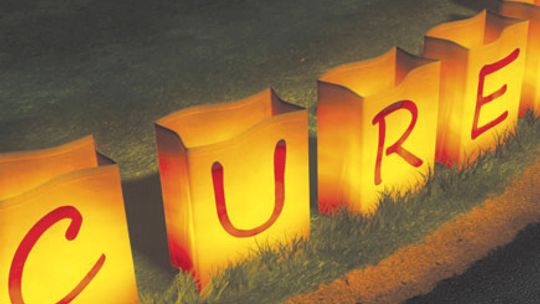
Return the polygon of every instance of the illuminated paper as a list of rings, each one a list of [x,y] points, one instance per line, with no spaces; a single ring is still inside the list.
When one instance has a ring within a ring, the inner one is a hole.
[[[513,0],[511,1],[502,1],[500,9],[501,15],[529,20],[529,27],[526,56],[525,73],[523,82],[522,99],[519,113],[521,117],[531,108],[537,116],[540,116],[540,0]]]
[[[475,160],[481,151],[494,149],[499,139],[509,132],[513,132],[517,123],[524,69],[528,22],[490,14],[483,11],[475,17],[459,21],[445,23],[430,30],[425,37],[424,56],[441,60],[441,86],[438,137],[436,157],[437,161],[448,166],[458,165],[459,169]]]
[[[0,154],[0,239],[2,244],[0,256],[0,303],[138,303],[137,291],[118,166],[106,158],[96,153],[93,138],[88,137],[59,147],[37,151]]]
[[[211,275],[231,262],[235,262],[244,257],[260,244],[283,242],[294,236],[308,237],[310,216],[309,203],[308,132],[307,111],[300,107],[283,102],[269,89],[241,101],[193,107],[169,115],[156,122],[156,130],[160,173],[170,253],[172,264],[194,274],[201,289],[208,283]]]
[[[319,208],[322,213],[332,213],[337,209],[343,207],[368,215],[375,211],[381,195],[384,191],[400,192],[414,189],[419,186],[423,175],[427,175],[434,162],[439,92],[440,63],[432,60],[413,56],[395,47],[381,57],[340,66],[322,76],[318,83],[318,146]]]

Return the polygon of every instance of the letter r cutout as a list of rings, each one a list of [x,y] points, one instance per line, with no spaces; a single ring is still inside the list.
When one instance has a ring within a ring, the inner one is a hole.
[[[478,125],[480,116],[481,108],[485,105],[500,97],[506,93],[507,89],[507,84],[505,84],[498,90],[488,96],[484,96],[485,79],[487,75],[497,72],[513,62],[519,57],[520,49],[518,48],[506,57],[496,63],[485,65],[481,70],[479,76],[479,82],[477,96],[476,106],[473,124],[471,132],[471,139],[474,140],[482,134],[504,121],[508,116],[508,111],[506,111],[490,122],[480,127]]]
[[[275,190],[275,201],[273,213],[267,221],[256,228],[244,230],[236,228],[232,223],[229,217],[226,205],[223,177],[223,167],[219,162],[215,162],[212,167],[212,174],[215,200],[218,218],[223,228],[230,234],[239,238],[252,237],[264,231],[273,225],[282,212],[284,205],[285,192],[284,183],[285,166],[286,158],[286,143],[284,140],[280,140],[276,145],[274,153],[274,168]]]
[[[415,167],[419,167],[423,164],[422,160],[404,148],[402,146],[412,132],[416,124],[418,117],[418,110],[416,104],[409,100],[404,100],[395,103],[387,107],[377,114],[372,121],[372,125],[379,124],[379,136],[377,157],[375,167],[375,185],[379,185],[383,182],[381,176],[383,155],[384,154],[388,156],[394,153],[400,156],[411,165]],[[407,129],[399,139],[399,140],[384,151],[386,136],[386,117],[399,110],[407,110],[413,116]]]

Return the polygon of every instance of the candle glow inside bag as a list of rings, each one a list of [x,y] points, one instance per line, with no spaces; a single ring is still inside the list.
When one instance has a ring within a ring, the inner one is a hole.
[[[3,244],[0,253],[0,302],[17,304],[28,303],[138,303],[136,283],[118,167],[110,160],[96,152],[93,137],[87,137],[56,148],[27,152],[0,154],[0,238]]]
[[[437,161],[449,167],[456,165],[461,168],[473,162],[481,151],[494,149],[499,141],[508,133],[512,133],[517,123],[525,64],[525,55],[528,25],[527,21],[497,16],[484,11],[476,16],[468,19],[441,24],[428,32],[425,38],[424,56],[441,60],[441,85],[437,151]]]
[[[500,15],[529,20],[529,28],[527,44],[525,75],[523,82],[522,99],[520,109],[520,116],[523,116],[529,109],[533,110],[536,116],[540,116],[540,0],[508,0],[502,2],[500,8]]]
[[[308,134],[307,113],[305,109],[282,101],[269,89],[241,101],[192,107],[169,115],[156,122],[156,131],[160,172],[169,247],[172,264],[195,275],[200,289],[207,285],[211,276],[231,262],[235,262],[245,257],[259,246],[266,243],[288,242],[292,237],[308,237],[310,217],[309,199]]]
[[[372,59],[344,65],[331,70],[321,77],[318,84],[318,148],[319,210],[324,213],[334,213],[340,206],[368,215],[374,212],[383,192],[388,191],[396,193],[413,190],[421,185],[422,177],[428,175],[434,163],[439,89],[439,62],[414,56],[395,48],[382,56]]]

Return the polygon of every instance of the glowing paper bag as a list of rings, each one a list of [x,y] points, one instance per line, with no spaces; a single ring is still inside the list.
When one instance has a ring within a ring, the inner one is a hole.
[[[285,242],[291,237],[298,236],[308,237],[310,213],[309,205],[308,140],[307,110],[284,102],[269,89],[241,101],[193,107],[169,115],[156,122],[156,130],[160,173],[171,261],[176,266],[193,273],[201,288],[207,284],[211,275],[229,262],[235,262],[256,248],[257,244]]]
[[[118,166],[96,152],[92,136],[59,147],[37,151],[0,154],[0,286],[0,303],[22,304],[27,303],[138,303],[137,291]]]
[[[319,208],[322,213],[333,213],[337,208],[344,207],[366,214],[370,214],[375,211],[382,192],[386,190],[397,192],[412,190],[419,186],[423,175],[427,175],[434,162],[438,104],[440,63],[435,61],[413,56],[399,49],[395,48],[378,58],[340,66],[322,76],[318,84],[318,150]]]
[[[528,109],[533,109],[536,115],[540,117],[540,0],[514,0],[510,1],[502,1],[500,11],[501,15],[529,20],[529,28],[527,44],[525,76],[523,82],[522,99],[520,109],[520,115],[523,116]]]
[[[441,60],[441,85],[437,151],[436,160],[448,166],[456,165],[460,168],[475,160],[480,151],[493,149],[502,136],[509,132],[513,132],[517,123],[524,69],[528,22],[494,15],[484,12],[472,18],[443,24],[429,31],[425,37],[424,56]]]

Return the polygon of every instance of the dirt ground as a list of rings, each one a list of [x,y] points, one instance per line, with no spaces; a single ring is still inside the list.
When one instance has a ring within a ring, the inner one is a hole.
[[[500,195],[492,197],[485,201],[482,207],[475,208],[472,212],[458,217],[455,221],[444,225],[426,238],[422,243],[405,247],[378,264],[362,270],[356,270],[346,274],[343,278],[319,287],[316,291],[291,298],[287,304],[310,303],[360,303],[365,304],[388,303],[399,303],[415,296],[425,294],[431,291],[439,281],[463,273],[474,262],[484,257],[495,248],[505,245],[512,241],[518,232],[530,224],[540,221],[540,188],[536,187],[540,180],[540,158]]]

